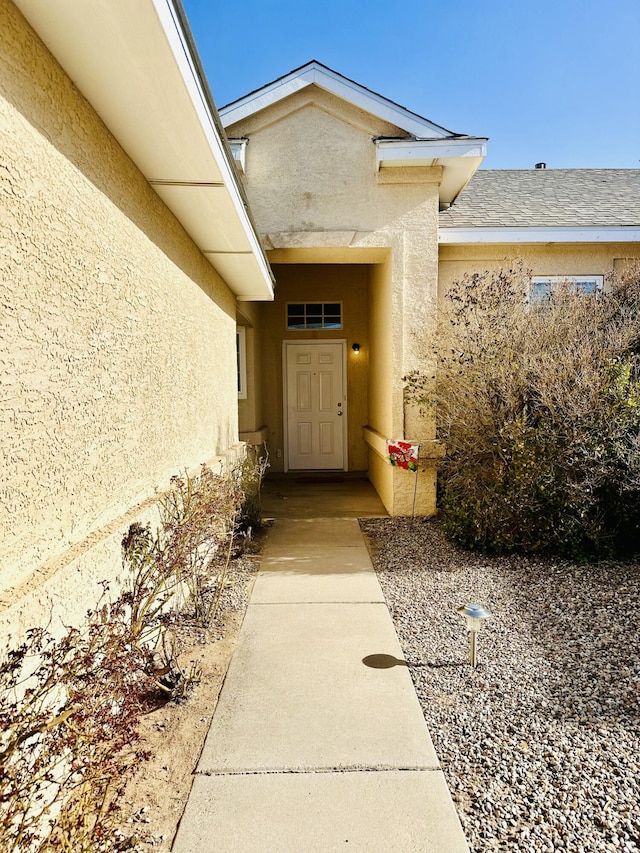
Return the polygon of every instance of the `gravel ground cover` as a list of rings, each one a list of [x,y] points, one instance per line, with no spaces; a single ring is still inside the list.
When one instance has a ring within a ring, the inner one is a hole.
[[[472,851],[640,851],[640,563],[605,561],[587,566],[565,561],[516,556],[493,558],[462,551],[444,541],[436,520],[372,519],[361,521],[425,716]],[[468,602],[480,602],[495,615],[478,638],[478,665],[474,671],[468,663],[468,637],[457,607]]]

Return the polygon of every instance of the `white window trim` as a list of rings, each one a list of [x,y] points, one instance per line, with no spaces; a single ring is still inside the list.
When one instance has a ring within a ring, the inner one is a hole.
[[[237,326],[236,331],[237,361],[238,385],[238,399],[247,399],[247,382],[246,359],[246,328],[242,326]]]
[[[579,283],[586,282],[594,285],[594,289],[597,295],[602,292],[604,284],[604,275],[600,274],[593,275],[589,274],[583,275],[535,275],[531,276],[529,299],[531,301],[534,287],[539,284],[550,285],[551,287],[565,283],[573,284],[577,285]]]

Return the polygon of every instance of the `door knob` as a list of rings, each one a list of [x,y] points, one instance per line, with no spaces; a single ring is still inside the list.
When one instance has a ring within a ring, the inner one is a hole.
[[[337,414],[338,416],[342,416],[343,412],[342,411],[338,411]]]

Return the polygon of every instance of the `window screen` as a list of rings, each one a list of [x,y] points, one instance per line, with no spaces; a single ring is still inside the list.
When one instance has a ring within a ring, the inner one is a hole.
[[[602,289],[603,285],[603,275],[596,275],[594,276],[532,276],[531,283],[530,298],[532,302],[544,301],[555,288],[564,285],[569,285],[582,295],[591,295],[599,293]]]

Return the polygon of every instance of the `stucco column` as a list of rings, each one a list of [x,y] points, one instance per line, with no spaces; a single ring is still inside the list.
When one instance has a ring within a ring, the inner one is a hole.
[[[391,175],[379,175],[379,183],[420,186],[421,200],[395,220],[383,231],[367,236],[363,242],[384,245],[389,253],[387,265],[375,276],[371,314],[373,334],[372,345],[370,411],[370,428],[365,431],[365,438],[370,449],[369,475],[391,515],[431,515],[435,512],[436,470],[440,449],[435,439],[435,419],[421,413],[419,406],[409,399],[403,378],[413,371],[425,369],[425,355],[429,352],[424,333],[434,325],[437,307],[438,246],[437,239],[440,168],[390,169]],[[418,474],[390,465],[385,439],[404,439],[421,445]],[[387,329],[385,334],[379,333],[383,327]]]
[[[434,327],[437,309],[438,247],[437,237],[438,195],[438,175],[434,173],[431,196],[404,221],[403,236],[402,327],[402,350],[401,379],[414,372],[428,369],[428,359],[430,355],[429,334]],[[403,439],[420,445],[419,465],[417,474],[394,468],[394,515],[410,515],[414,509],[414,496],[416,514],[432,515],[436,508],[436,471],[441,449],[435,440],[435,419],[431,413],[425,414],[405,389],[403,396]]]

